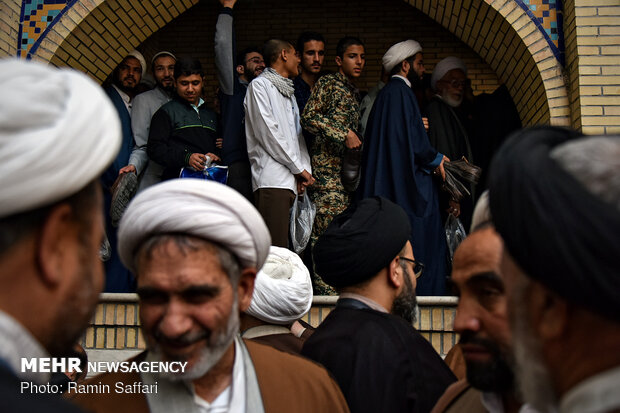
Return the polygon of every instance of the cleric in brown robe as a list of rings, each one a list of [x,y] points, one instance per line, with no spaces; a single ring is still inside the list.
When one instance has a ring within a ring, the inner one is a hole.
[[[92,379],[90,383],[109,385],[110,391],[96,394],[69,394],[81,406],[95,412],[196,412],[207,411],[238,412],[348,412],[346,403],[337,385],[324,369],[307,360],[239,338],[239,313],[250,306],[256,274],[267,258],[271,239],[259,212],[241,195],[232,189],[218,183],[192,179],[177,179],[150,187],[136,196],[124,214],[119,227],[119,251],[124,264],[136,275],[140,302],[140,321],[149,350],[138,356],[136,360],[188,363],[182,373],[107,373]],[[149,390],[130,393],[116,391],[119,383],[130,389]],[[147,386],[133,386],[141,383]]]

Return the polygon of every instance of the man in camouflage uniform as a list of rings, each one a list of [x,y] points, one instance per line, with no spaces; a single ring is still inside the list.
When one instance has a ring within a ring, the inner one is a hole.
[[[336,63],[339,68],[338,72],[324,76],[319,79],[305,108],[301,118],[302,127],[316,136],[311,152],[312,169],[316,181],[309,194],[317,210],[311,238],[312,246],[334,217],[346,209],[351,200],[352,193],[346,191],[341,181],[341,172],[345,147],[351,149],[360,148],[362,143],[355,131],[359,126],[359,94],[352,81],[360,76],[365,63],[365,51],[363,43],[358,38],[346,37],[338,41]],[[335,291],[314,274],[313,278],[314,294],[319,295],[334,295]]]

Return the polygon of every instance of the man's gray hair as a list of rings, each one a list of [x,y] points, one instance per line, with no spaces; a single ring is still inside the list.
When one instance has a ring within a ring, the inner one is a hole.
[[[212,248],[216,253],[221,267],[227,274],[230,280],[232,286],[236,286],[239,282],[241,271],[241,266],[237,257],[226,249],[219,245],[203,239],[194,236],[183,234],[158,234],[148,238],[143,242],[135,256],[137,272],[140,272],[139,264],[142,257],[150,259],[156,248],[170,241],[176,245],[183,254],[193,251],[197,251],[202,248]]]
[[[620,136],[599,136],[597,137],[589,137],[570,141],[555,148],[550,152],[550,156],[567,172],[583,185],[588,191],[620,210]]]

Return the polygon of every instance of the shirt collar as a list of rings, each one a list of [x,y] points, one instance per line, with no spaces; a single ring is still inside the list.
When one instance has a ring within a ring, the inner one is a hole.
[[[131,101],[131,97],[114,84],[112,86],[114,87],[119,94],[121,98],[127,106]]]
[[[235,337],[235,356],[232,375],[232,382],[213,402],[209,403],[196,395],[194,395],[194,401],[199,408],[202,408],[211,413],[245,412],[245,395],[246,391],[245,378],[245,368],[239,341],[239,337]]]
[[[620,408],[620,394],[619,390],[620,376],[620,365],[588,378],[579,383],[566,393],[560,402],[560,413],[602,413],[614,410]]]
[[[400,75],[393,75],[392,78],[397,78],[402,79],[411,89],[411,83],[407,78]]]
[[[369,298],[359,294],[349,292],[345,292],[340,294],[339,298],[345,298],[354,299],[359,301],[365,304],[372,309],[379,312],[388,313],[387,309],[386,309],[375,301]]]
[[[501,395],[497,393],[493,392],[481,392],[481,401],[486,410],[490,413],[504,413],[504,409],[503,402]],[[523,404],[519,409],[519,413],[539,413],[528,404]]]
[[[14,374],[25,380],[30,380],[39,383],[46,383],[49,379],[49,373],[43,373],[21,372],[21,358],[45,358],[50,356],[41,344],[35,339],[33,335],[16,320],[5,312],[0,311],[0,358],[12,369]]]

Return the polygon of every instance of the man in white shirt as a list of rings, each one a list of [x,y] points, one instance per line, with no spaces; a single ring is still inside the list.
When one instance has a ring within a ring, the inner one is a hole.
[[[252,184],[256,206],[266,223],[271,235],[273,246],[288,247],[289,212],[296,195],[301,195],[314,181],[311,172],[310,159],[302,133],[299,110],[295,99],[292,78],[298,75],[298,67],[300,60],[291,44],[285,41],[273,39],[265,43],[264,56],[267,66],[263,73],[250,83],[244,103],[246,114],[246,138],[252,173]]]
[[[585,136],[568,129],[547,126],[522,130],[512,135],[495,156],[491,166],[489,191],[492,219],[504,242],[501,270],[505,279],[518,380],[525,400],[540,411],[568,413],[607,413],[620,411],[620,276],[617,259],[620,254],[620,138],[616,136]]]

